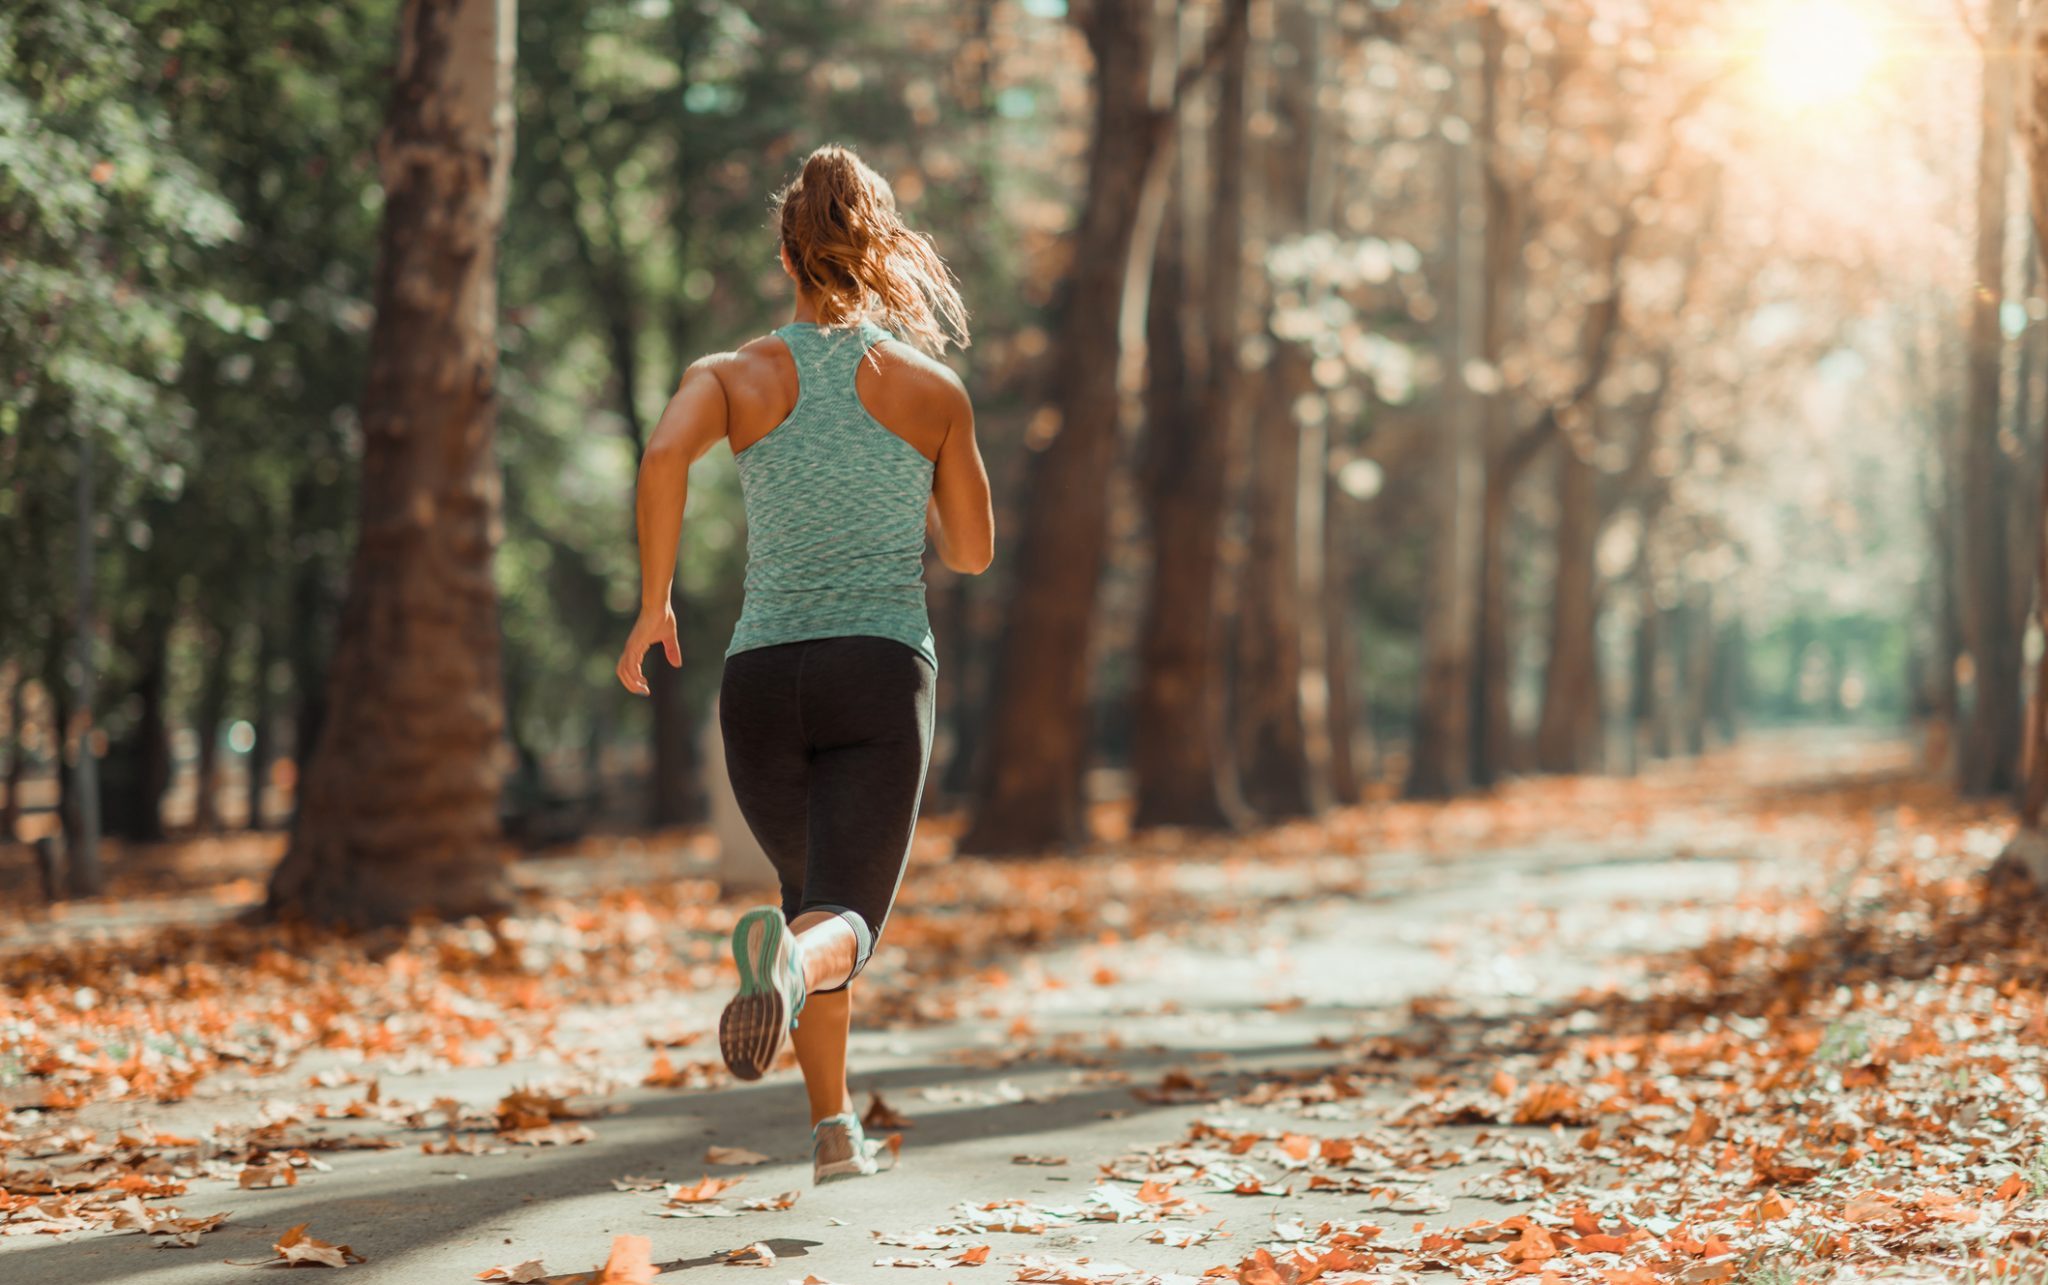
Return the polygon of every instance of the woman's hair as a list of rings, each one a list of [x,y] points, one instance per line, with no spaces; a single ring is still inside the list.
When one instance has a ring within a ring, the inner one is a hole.
[[[848,148],[831,143],[808,155],[798,177],[776,195],[780,239],[800,285],[814,296],[827,323],[873,317],[909,341],[936,354],[949,342],[964,348],[969,342],[965,310],[956,280],[928,237],[911,230],[901,219],[890,184]]]

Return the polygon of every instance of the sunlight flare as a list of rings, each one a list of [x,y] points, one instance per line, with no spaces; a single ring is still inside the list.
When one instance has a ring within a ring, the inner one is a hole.
[[[1758,65],[1763,84],[1773,102],[1790,113],[1837,104],[1858,96],[1871,82],[1884,56],[1884,40],[1866,9],[1842,0],[1804,0],[1774,7],[1762,40]]]

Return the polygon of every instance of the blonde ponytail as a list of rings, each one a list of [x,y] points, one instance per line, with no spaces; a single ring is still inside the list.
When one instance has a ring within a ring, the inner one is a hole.
[[[929,238],[909,228],[900,217],[890,184],[848,148],[835,144],[821,147],[807,157],[798,178],[777,194],[779,234],[799,284],[815,298],[824,321],[831,325],[871,318],[921,348],[937,354],[949,343],[965,348],[969,343],[966,310],[955,278]]]

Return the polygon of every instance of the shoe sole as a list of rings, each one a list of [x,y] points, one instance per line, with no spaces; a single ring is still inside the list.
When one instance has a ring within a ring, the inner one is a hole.
[[[820,1186],[857,1177],[872,1176],[880,1172],[879,1167],[863,1168],[847,1164],[822,1171],[814,1171],[814,1186]]]
[[[721,1053],[729,1069],[739,1080],[758,1080],[772,1065],[788,1029],[789,1004],[773,980],[787,972],[791,941],[779,910],[764,907],[745,913],[734,927],[731,945],[740,980],[739,991],[722,1012],[719,1031]]]

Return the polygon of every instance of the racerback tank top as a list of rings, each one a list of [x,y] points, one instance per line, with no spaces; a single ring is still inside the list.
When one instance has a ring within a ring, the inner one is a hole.
[[[747,524],[747,558],[742,612],[726,654],[827,637],[875,636],[893,639],[914,649],[936,668],[937,661],[926,610],[923,571],[927,508],[935,466],[920,451],[877,421],[859,399],[855,379],[869,348],[893,336],[879,325],[864,323],[829,328],[798,322],[776,329],[795,362],[800,387],[797,402],[783,422],[736,456]]]

